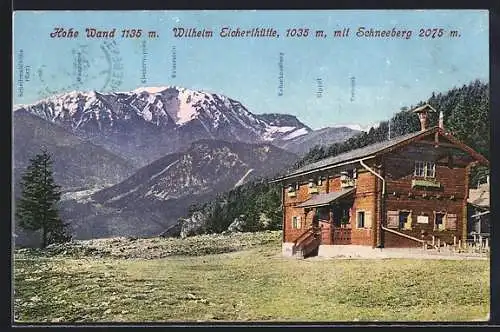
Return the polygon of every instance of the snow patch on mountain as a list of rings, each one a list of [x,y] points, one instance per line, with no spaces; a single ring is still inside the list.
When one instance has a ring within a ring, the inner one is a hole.
[[[283,140],[290,140],[297,137],[305,135],[309,133],[310,132],[306,130],[308,129],[303,128],[299,128],[301,129],[296,130],[293,132],[289,134],[284,137],[283,136]]]
[[[181,90],[178,97],[179,99],[179,110],[177,114],[177,119],[176,124],[180,125],[188,122],[192,120],[196,115],[198,111],[194,105],[197,105],[204,99],[205,95],[195,91],[191,91]]]
[[[93,200],[91,197],[91,195],[103,189],[104,188],[100,186],[94,188],[78,191],[74,191],[66,192],[61,194],[61,201],[70,200],[75,200],[81,203],[92,202]]]
[[[262,137],[264,141],[271,141],[275,139],[276,139],[276,137],[281,135],[285,133],[288,133],[297,129],[296,127],[290,126],[278,126],[270,125],[266,124],[265,132],[264,133]]]
[[[150,177],[150,180],[154,180],[156,178],[160,176],[167,171],[173,166],[179,162],[181,160],[177,160],[175,161],[168,165],[168,166],[158,173]]]
[[[253,169],[249,169],[243,176],[242,178],[238,180],[234,187],[235,188],[242,185],[243,184],[244,184],[245,179],[255,170]]]
[[[350,129],[355,130],[367,132],[373,127],[375,129],[379,127],[380,123],[378,122],[370,124],[367,125],[355,124],[337,124],[330,127],[337,128],[346,127]]]
[[[139,94],[145,92],[152,94],[154,94],[162,92],[168,89],[170,87],[166,86],[163,86],[159,87],[140,87],[132,91],[134,93]],[[128,93],[126,92],[121,92],[124,93]]]

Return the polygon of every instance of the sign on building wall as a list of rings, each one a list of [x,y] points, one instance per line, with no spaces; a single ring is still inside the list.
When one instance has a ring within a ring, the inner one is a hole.
[[[417,216],[417,223],[419,223],[428,224],[429,222],[429,217],[427,216]]]

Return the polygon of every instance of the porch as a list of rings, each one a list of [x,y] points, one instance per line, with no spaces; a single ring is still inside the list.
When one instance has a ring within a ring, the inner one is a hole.
[[[303,209],[304,218],[308,227],[293,241],[291,250],[293,255],[306,257],[307,256],[317,255],[318,251],[321,246],[347,245],[370,245],[371,237],[371,232],[367,229],[363,229],[363,225],[364,211],[357,217],[353,215],[355,195],[355,188],[350,188],[335,192],[316,194],[308,200],[296,206]],[[356,224],[361,222],[361,228]]]
[[[306,217],[313,211],[312,221],[311,225],[314,232],[318,234],[321,240],[320,243],[329,245],[338,244],[346,245],[351,244],[352,234],[351,216],[354,202],[354,198],[355,188],[341,190],[341,191],[315,195],[315,196],[299,205],[300,208],[304,208],[304,213]]]

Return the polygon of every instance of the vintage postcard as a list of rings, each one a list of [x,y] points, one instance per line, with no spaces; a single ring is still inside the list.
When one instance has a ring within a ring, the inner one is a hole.
[[[13,280],[13,323],[67,324],[105,322],[165,323],[172,322],[329,322],[488,321],[490,309],[489,161],[490,157],[489,82],[489,12],[485,10],[206,10],[118,11],[18,11],[13,14],[12,206]]]

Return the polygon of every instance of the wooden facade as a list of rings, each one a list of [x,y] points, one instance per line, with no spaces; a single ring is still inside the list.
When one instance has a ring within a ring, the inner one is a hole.
[[[315,245],[358,245],[376,247],[418,247],[427,242],[453,243],[459,240],[465,241],[467,234],[467,198],[469,190],[468,180],[471,167],[477,163],[488,164],[487,160],[440,128],[434,127],[414,134],[405,140],[397,140],[384,144],[382,149],[363,148],[369,152],[369,156],[363,155],[364,151],[359,151],[360,159],[342,161],[342,155],[337,156],[333,164],[322,163],[317,168],[309,167],[277,180],[283,183],[282,197],[283,201],[283,243],[293,244],[294,251],[301,246],[302,239],[315,238]],[[339,199],[334,193],[343,194]]]

